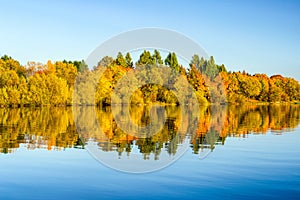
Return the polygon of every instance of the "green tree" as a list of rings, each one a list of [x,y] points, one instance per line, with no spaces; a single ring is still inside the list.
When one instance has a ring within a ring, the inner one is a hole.
[[[160,65],[163,64],[163,61],[159,51],[155,49],[154,51],[153,58],[156,65]]]
[[[192,60],[190,62],[190,66],[193,66],[193,64],[196,68],[198,70],[202,73],[205,73],[207,64],[207,62],[203,57],[199,58],[199,55],[195,54],[192,56]]]
[[[127,66],[127,64],[126,60],[123,56],[121,52],[119,52],[115,61],[117,65],[119,65],[125,67]]]
[[[198,55],[196,54],[195,53],[192,57],[192,59],[189,65],[190,65],[190,67],[194,66],[195,68],[201,72],[202,72],[201,68],[200,59]]]
[[[125,56],[126,63],[126,67],[132,68],[133,66],[132,58],[129,52],[127,52]]]
[[[147,65],[151,65],[155,64],[153,57],[152,57],[150,52],[145,50],[144,50],[142,54],[141,54],[139,59],[136,64],[136,66]]]
[[[215,78],[218,75],[219,71],[217,65],[216,66],[214,58],[212,55],[208,61],[207,60],[207,65],[205,70],[205,74],[209,77],[210,77],[211,80]]]
[[[77,67],[77,70],[80,74],[81,73],[85,71],[88,70],[88,66],[85,62],[84,60],[83,60],[79,63],[78,68],[76,64],[75,66]]]
[[[217,65],[218,71],[221,72],[227,72],[227,70],[224,64],[220,65]]]
[[[165,60],[165,64],[177,72],[179,72],[180,68],[180,66],[179,66],[176,54],[173,52],[171,53],[169,53]]]

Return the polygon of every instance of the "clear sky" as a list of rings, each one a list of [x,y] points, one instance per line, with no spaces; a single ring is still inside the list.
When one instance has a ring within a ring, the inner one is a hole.
[[[213,55],[218,64],[224,63],[228,70],[236,71],[245,70],[251,73],[281,74],[300,80],[300,1],[254,1],[245,1],[241,0],[233,1],[216,1],[212,0],[184,1],[169,0],[133,1],[94,1],[90,0],[82,1],[37,1],[24,1],[0,0],[0,20],[1,24],[0,35],[0,55],[7,54],[25,64],[29,61],[45,62],[49,60],[79,60],[84,59],[100,44],[111,37],[125,31],[146,27],[159,27],[174,30],[189,36],[203,47],[209,55]]]

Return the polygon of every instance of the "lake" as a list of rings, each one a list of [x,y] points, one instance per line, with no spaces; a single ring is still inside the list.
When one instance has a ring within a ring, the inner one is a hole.
[[[0,108],[0,199],[164,199],[238,199],[297,199],[300,195],[300,128],[300,105],[245,105],[243,106],[201,106],[197,116],[183,114],[183,109],[176,106],[133,106],[129,107],[117,106],[99,108],[87,107]]]

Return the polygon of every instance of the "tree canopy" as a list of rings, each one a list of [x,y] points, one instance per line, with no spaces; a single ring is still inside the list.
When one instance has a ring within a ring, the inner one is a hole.
[[[77,86],[80,92],[77,103],[84,104],[88,102],[79,100],[87,97],[96,101],[91,104],[103,105],[111,104],[111,95],[120,79],[131,70],[140,70],[144,67],[162,67],[163,63],[177,73],[181,74],[189,83],[194,90],[196,96],[200,104],[215,103],[216,98],[221,102],[226,102],[235,104],[249,102],[253,103],[258,102],[300,102],[300,85],[297,80],[279,75],[274,75],[269,77],[265,74],[256,74],[252,75],[245,72],[228,72],[225,66],[216,64],[213,55],[208,60],[195,54],[191,59],[189,66],[185,68],[178,62],[177,55],[173,52],[169,52],[164,60],[158,50],[151,51],[145,50],[140,54],[138,61],[134,62],[129,52],[125,53],[125,58],[120,51],[115,58],[107,56],[103,57],[93,69],[89,69],[84,60],[80,61],[68,61],[66,60],[53,62],[49,60],[46,64],[34,62],[28,62],[26,66],[22,66],[18,61],[6,55],[2,56],[0,60],[0,106],[19,106],[64,105],[71,105],[73,102],[73,93],[76,80],[81,80],[82,83]],[[149,84],[136,89],[131,98],[131,103],[138,104],[158,103],[173,104],[179,104],[178,100],[173,93],[163,85]],[[144,70],[144,79],[162,80],[164,81],[169,78],[164,76],[164,74],[151,74]],[[127,84],[124,88],[130,90],[132,80],[128,79]],[[182,83],[178,80],[168,80],[175,86]],[[96,79],[98,72],[104,72],[99,80]],[[95,90],[95,99],[89,91],[94,88]],[[224,95],[224,98],[217,98],[216,95]]]

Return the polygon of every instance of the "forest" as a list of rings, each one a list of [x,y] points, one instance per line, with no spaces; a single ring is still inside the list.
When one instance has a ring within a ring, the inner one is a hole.
[[[36,62],[28,62],[24,67],[16,60],[6,55],[2,56],[0,60],[0,107],[47,106],[69,106],[75,103],[83,105],[89,103],[86,99],[92,95],[92,104],[99,105],[111,105],[111,96],[119,80],[128,72],[155,67],[161,68],[168,67],[185,78],[193,89],[199,103],[204,104],[218,103],[239,104],[247,102],[252,103],[261,103],[300,102],[300,85],[297,80],[279,75],[274,75],[270,77],[265,74],[250,74],[244,71],[240,72],[232,72],[227,70],[225,66],[216,64],[213,55],[208,59],[194,55],[191,59],[189,66],[184,66],[179,63],[177,56],[174,52],[170,52],[164,60],[158,50],[150,51],[145,50],[140,55],[138,60],[134,63],[130,53],[124,55],[120,53],[114,58],[107,56],[101,59],[93,69],[89,69],[84,61],[49,61],[45,64]],[[158,84],[148,84],[140,87],[136,90],[130,98],[132,104],[147,104],[152,103],[175,104],[179,104],[178,99],[170,89]],[[95,93],[90,95],[89,87],[95,87]],[[172,80],[173,85],[181,85],[179,80]],[[76,99],[73,96],[74,88],[78,91]],[[95,80],[96,75],[101,71],[102,76]],[[165,79],[158,75],[157,79]],[[87,82],[92,83],[92,86],[87,85]],[[145,77],[154,75],[145,74]]]

